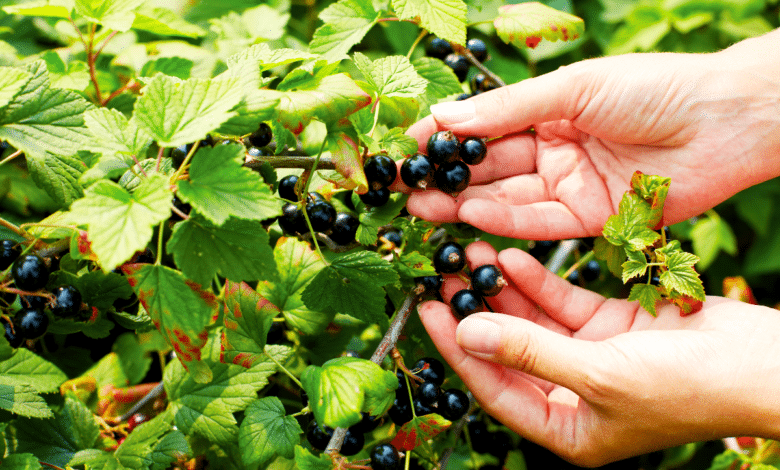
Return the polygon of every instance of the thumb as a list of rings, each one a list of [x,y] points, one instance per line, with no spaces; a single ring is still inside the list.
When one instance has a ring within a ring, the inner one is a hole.
[[[576,393],[580,392],[592,376],[591,365],[596,363],[597,349],[598,343],[572,338],[552,331],[529,321],[508,315],[493,313],[477,313],[467,317],[458,324],[456,332],[456,341],[467,353],[478,358],[501,364],[528,374],[568,388]]]
[[[574,64],[543,75],[479,94],[466,100],[447,102],[431,105],[430,112],[440,128],[450,130],[460,135],[471,135],[487,137],[506,135],[526,130],[536,123],[575,118],[588,100],[581,99],[585,90],[599,89],[585,79],[592,74],[579,74],[575,77],[574,70],[583,68],[578,64]]]

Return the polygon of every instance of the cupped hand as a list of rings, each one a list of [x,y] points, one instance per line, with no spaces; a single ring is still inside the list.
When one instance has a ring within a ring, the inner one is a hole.
[[[471,186],[454,198],[435,190],[415,191],[406,205],[411,214],[436,222],[466,222],[492,234],[527,239],[555,239],[599,235],[608,216],[614,213],[634,171],[673,178],[663,222],[671,224],[699,214],[745,188],[780,174],[778,160],[780,136],[780,81],[769,67],[777,54],[780,33],[775,32],[714,54],[634,54],[587,60],[547,74],[472,97],[468,100],[430,106],[433,114],[413,125],[407,133],[417,139],[423,152],[429,135],[440,130],[452,130],[457,136],[502,137],[489,142],[488,159],[472,168]],[[398,180],[392,189],[407,192],[412,191]]]
[[[497,264],[508,283],[497,297],[488,298],[489,305],[496,313],[476,313],[457,323],[446,304],[430,300],[417,309],[437,348],[484,409],[520,435],[546,447],[573,463],[592,466],[684,443],[738,435],[750,435],[777,439],[780,435],[780,397],[777,393],[780,371],[780,311],[718,297],[708,297],[700,312],[682,318],[674,305],[661,306],[655,318],[632,302],[607,298],[571,284],[547,270],[525,251],[510,249],[497,253],[487,243],[477,242],[466,247],[469,265]],[[447,300],[465,284],[457,277],[448,277],[442,290]]]

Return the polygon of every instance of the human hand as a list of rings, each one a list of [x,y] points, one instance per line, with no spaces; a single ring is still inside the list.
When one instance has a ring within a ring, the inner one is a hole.
[[[587,60],[532,79],[484,93],[464,101],[430,106],[433,114],[413,125],[407,133],[418,140],[422,152],[429,135],[440,130],[452,130],[457,136],[504,137],[489,142],[487,160],[472,168],[471,186],[455,198],[434,190],[414,191],[406,205],[410,213],[431,221],[448,222],[462,221],[493,234],[524,239],[556,239],[599,235],[607,217],[615,212],[635,170],[673,178],[666,204],[664,224],[671,224],[699,214],[741,190],[780,174],[780,82],[769,68],[778,63],[780,31],[762,37],[748,40],[715,54],[634,54]],[[399,179],[392,190],[411,192]]]
[[[780,438],[780,397],[777,393],[780,367],[780,343],[776,340],[780,325],[780,311],[718,297],[708,297],[701,311],[683,318],[672,304],[659,308],[655,318],[632,302],[608,298],[572,285],[550,272],[525,252],[513,248],[497,253],[486,242],[475,242],[466,248],[470,267],[491,263],[499,266],[509,284],[488,303],[498,313],[476,313],[457,323],[447,305],[432,300],[417,307],[424,324],[443,357],[466,384],[482,408],[517,433],[580,465],[592,466],[680,444],[737,435]],[[447,299],[465,286],[461,278],[447,277],[441,294]]]

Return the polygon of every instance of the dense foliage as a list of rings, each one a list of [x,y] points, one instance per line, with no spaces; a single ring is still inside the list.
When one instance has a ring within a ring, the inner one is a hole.
[[[215,1],[142,3],[129,0],[0,1],[0,227],[0,304],[5,335],[0,341],[0,457],[2,468],[256,469],[405,468],[565,468],[561,460],[514,434],[471,402],[463,383],[445,366],[413,310],[420,299],[437,298],[443,272],[463,275],[462,247],[477,239],[527,250],[571,281],[608,295],[636,299],[649,311],[664,297],[689,314],[706,290],[772,305],[780,302],[774,286],[780,272],[780,248],[772,240],[779,221],[780,185],[773,180],[748,190],[699,217],[665,230],[656,230],[669,179],[638,174],[601,238],[562,243],[499,238],[461,224],[436,225],[407,215],[404,195],[388,189],[398,176],[412,186],[458,193],[468,185],[470,168],[484,159],[485,141],[444,134],[431,136],[425,155],[404,131],[435,103],[461,99],[591,56],[648,50],[711,51],[778,26],[776,1],[557,1],[520,3],[468,0]],[[746,455],[724,450],[720,442],[696,443],[616,463],[623,468],[732,468],[775,464],[779,454],[775,442],[741,439]],[[456,316],[480,310],[505,282],[494,265],[471,272],[472,287],[452,305]]]

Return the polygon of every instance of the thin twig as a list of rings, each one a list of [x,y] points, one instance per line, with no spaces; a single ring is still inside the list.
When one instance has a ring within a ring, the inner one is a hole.
[[[1,166],[10,161],[23,154],[23,150],[17,150],[11,154],[0,162],[0,166]]]
[[[0,226],[4,227],[12,231],[18,235],[25,237],[27,235],[25,231],[23,229],[16,225],[0,217]]]
[[[474,57],[474,55],[466,48],[455,44],[454,48],[457,52],[466,57],[471,63],[474,66],[487,76],[493,81],[501,87],[506,86],[506,84],[500,77],[490,70]]]
[[[143,397],[128,411],[119,418],[119,422],[122,422],[128,419],[142,408],[151,401],[161,395],[164,391],[164,387],[163,382],[161,382],[152,389]]]
[[[305,156],[259,156],[250,158],[254,159],[243,165],[253,170],[260,168],[265,163],[269,164],[272,168],[289,168],[312,169],[315,161],[315,157]],[[336,168],[335,163],[330,157],[321,157],[317,165],[317,169],[325,169],[332,170]]]

